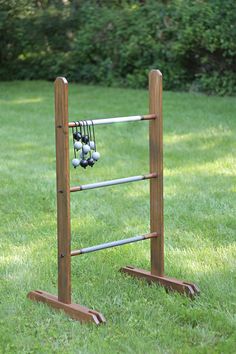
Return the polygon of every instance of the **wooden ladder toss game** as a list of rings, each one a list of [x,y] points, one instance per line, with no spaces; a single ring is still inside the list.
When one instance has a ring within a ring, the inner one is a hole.
[[[71,257],[85,253],[97,251],[103,249],[143,240],[150,239],[151,257],[151,271],[142,270],[131,266],[127,266],[121,269],[121,271],[132,276],[146,280],[149,282],[155,282],[169,290],[173,290],[186,295],[192,298],[199,293],[197,286],[191,283],[169,277],[164,274],[164,232],[163,209],[163,141],[162,118],[162,73],[158,70],[152,70],[149,74],[149,115],[101,119],[92,120],[93,125],[107,124],[123,122],[142,121],[149,120],[149,141],[150,169],[149,174],[96,183],[75,187],[70,187],[69,166],[69,129],[75,127],[76,123],[68,121],[68,84],[66,79],[62,77],[58,77],[55,82],[55,120],[56,142],[56,165],[57,187],[57,223],[58,245],[58,296],[52,295],[44,291],[38,290],[30,292],[27,296],[32,300],[39,301],[47,304],[57,309],[64,310],[71,318],[84,322],[93,322],[97,324],[105,323],[105,318],[101,313],[83,306],[71,302]],[[132,237],[124,240],[110,242],[78,250],[71,251],[70,193],[80,191],[130,182],[140,181],[146,179],[150,179],[150,233],[144,235]],[[91,120],[86,120],[87,124],[91,124]]]

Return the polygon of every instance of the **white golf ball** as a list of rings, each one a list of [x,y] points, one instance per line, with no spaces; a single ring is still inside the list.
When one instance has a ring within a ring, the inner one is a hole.
[[[72,164],[74,167],[78,167],[80,164],[80,160],[76,158],[75,158],[72,160]]]
[[[76,141],[74,144],[74,148],[77,150],[80,150],[82,147],[82,143],[80,141]]]
[[[86,154],[91,150],[89,145],[85,144],[82,149],[84,154]]]
[[[92,157],[95,161],[99,160],[100,157],[100,153],[98,152],[93,152]]]
[[[90,147],[93,151],[95,149],[95,145],[94,141],[90,141],[89,144]]]

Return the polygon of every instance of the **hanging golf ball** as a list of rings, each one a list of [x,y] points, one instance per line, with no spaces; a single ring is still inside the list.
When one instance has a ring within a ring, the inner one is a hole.
[[[77,150],[80,150],[82,147],[83,146],[81,142],[80,141],[76,141],[74,144],[74,148]]]
[[[86,168],[88,165],[88,161],[84,159],[80,161],[80,166],[84,168]]]
[[[95,163],[94,159],[91,157],[87,159],[88,164],[90,167],[94,167],[93,166]]]
[[[82,135],[82,142],[86,144],[89,142],[89,138],[88,135],[84,135],[83,137]]]
[[[82,149],[84,154],[87,154],[91,149],[89,145],[87,144],[85,144],[85,146],[84,144]]]
[[[74,153],[74,157],[72,161],[72,164],[75,168],[79,166],[83,167],[85,170],[88,166],[93,167],[96,162],[100,159],[100,153],[96,149],[96,143],[94,127],[93,120],[89,125],[88,121],[83,121],[79,122],[76,122],[76,132],[72,128],[73,141]]]
[[[72,164],[74,168],[78,167],[80,164],[80,160],[76,158],[75,157],[72,161]]]
[[[96,151],[94,153],[93,151],[92,158],[96,161],[98,161],[100,157],[100,153]]]
[[[89,144],[89,145],[91,149],[91,150],[95,150],[95,145],[94,141],[90,141]]]
[[[73,133],[73,138],[78,141],[81,139],[81,133],[78,131],[77,131]]]

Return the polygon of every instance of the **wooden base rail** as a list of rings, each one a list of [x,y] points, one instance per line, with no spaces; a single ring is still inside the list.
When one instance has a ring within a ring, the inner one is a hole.
[[[44,291],[38,290],[37,290],[29,293],[28,293],[27,297],[32,300],[35,301],[44,303],[58,310],[62,310],[63,311],[72,318],[81,322],[91,322],[97,325],[105,323],[106,321],[103,315],[99,312],[77,304],[71,303],[66,303],[59,300],[58,301],[58,297]]]
[[[70,188],[70,192],[73,192],[87,190],[104,187],[121,184],[127,183],[140,181],[158,177],[156,173],[152,173],[150,174],[143,175],[137,176],[129,177],[118,179],[107,181],[100,182],[72,187]]]
[[[150,233],[152,234],[147,234],[133,237],[121,240],[114,241],[100,244],[98,245],[80,249],[81,250],[76,250],[71,252],[71,256],[81,255],[87,253],[93,252],[105,249],[119,246],[145,240],[147,239],[154,238],[160,236],[156,233]]]
[[[123,117],[106,118],[102,119],[90,119],[82,120],[74,122],[69,122],[68,124],[69,128],[86,125],[98,125],[105,124],[120,123],[137,121],[150,120],[155,119],[158,117],[154,114],[150,114],[146,115],[142,115]]]
[[[158,70],[151,70],[149,74],[149,114],[143,115],[90,120],[75,122],[68,122],[68,81],[62,77],[58,77],[55,82],[55,124],[56,146],[56,170],[57,192],[57,217],[58,271],[58,295],[54,296],[42,290],[31,291],[28,295],[29,299],[44,303],[58,310],[62,310],[72,318],[82,322],[91,322],[98,325],[106,322],[104,316],[99,312],[80,305],[72,303],[71,292],[71,257],[144,240],[150,238],[150,271],[144,270],[129,266],[122,268],[122,272],[137,278],[145,280],[149,283],[156,283],[164,287],[168,291],[172,290],[188,296],[192,299],[199,294],[199,290],[195,284],[166,276],[164,270],[164,211],[163,188],[163,130],[162,107],[162,73]],[[70,185],[69,128],[94,125],[141,121],[149,120],[149,174],[123,178],[72,187]],[[150,191],[150,229],[148,234],[136,236],[126,239],[115,241],[71,251],[71,226],[70,203],[71,192],[87,190],[131,182],[139,181],[149,179]]]
[[[180,280],[163,275],[164,276],[159,276],[151,273],[151,272],[140,269],[131,266],[128,266],[121,268],[120,271],[136,278],[145,280],[150,283],[156,283],[159,285],[163,286],[168,291],[176,291],[193,299],[198,295],[199,295],[200,291],[198,287],[193,283],[188,282]]]

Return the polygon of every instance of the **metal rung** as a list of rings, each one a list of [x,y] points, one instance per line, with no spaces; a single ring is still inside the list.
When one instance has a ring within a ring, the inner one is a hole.
[[[69,122],[68,126],[72,128],[73,127],[87,125],[98,125],[105,124],[118,123],[127,122],[138,121],[155,119],[157,115],[153,114],[149,114],[147,115],[139,115],[135,116],[121,117],[107,118],[103,119],[81,120],[75,123],[76,122]]]
[[[100,182],[72,187],[70,188],[70,192],[73,192],[86,190],[104,187],[120,184],[126,183],[139,181],[149,179],[158,177],[156,173],[151,173],[151,174],[136,176],[118,179]]]
[[[71,256],[74,256],[83,254],[97,251],[122,245],[140,241],[147,239],[154,238],[158,237],[160,235],[157,233],[149,233],[151,234],[139,235],[141,236],[136,236],[126,239],[116,241],[105,243],[98,245],[80,249],[81,250],[76,250],[71,252]]]

